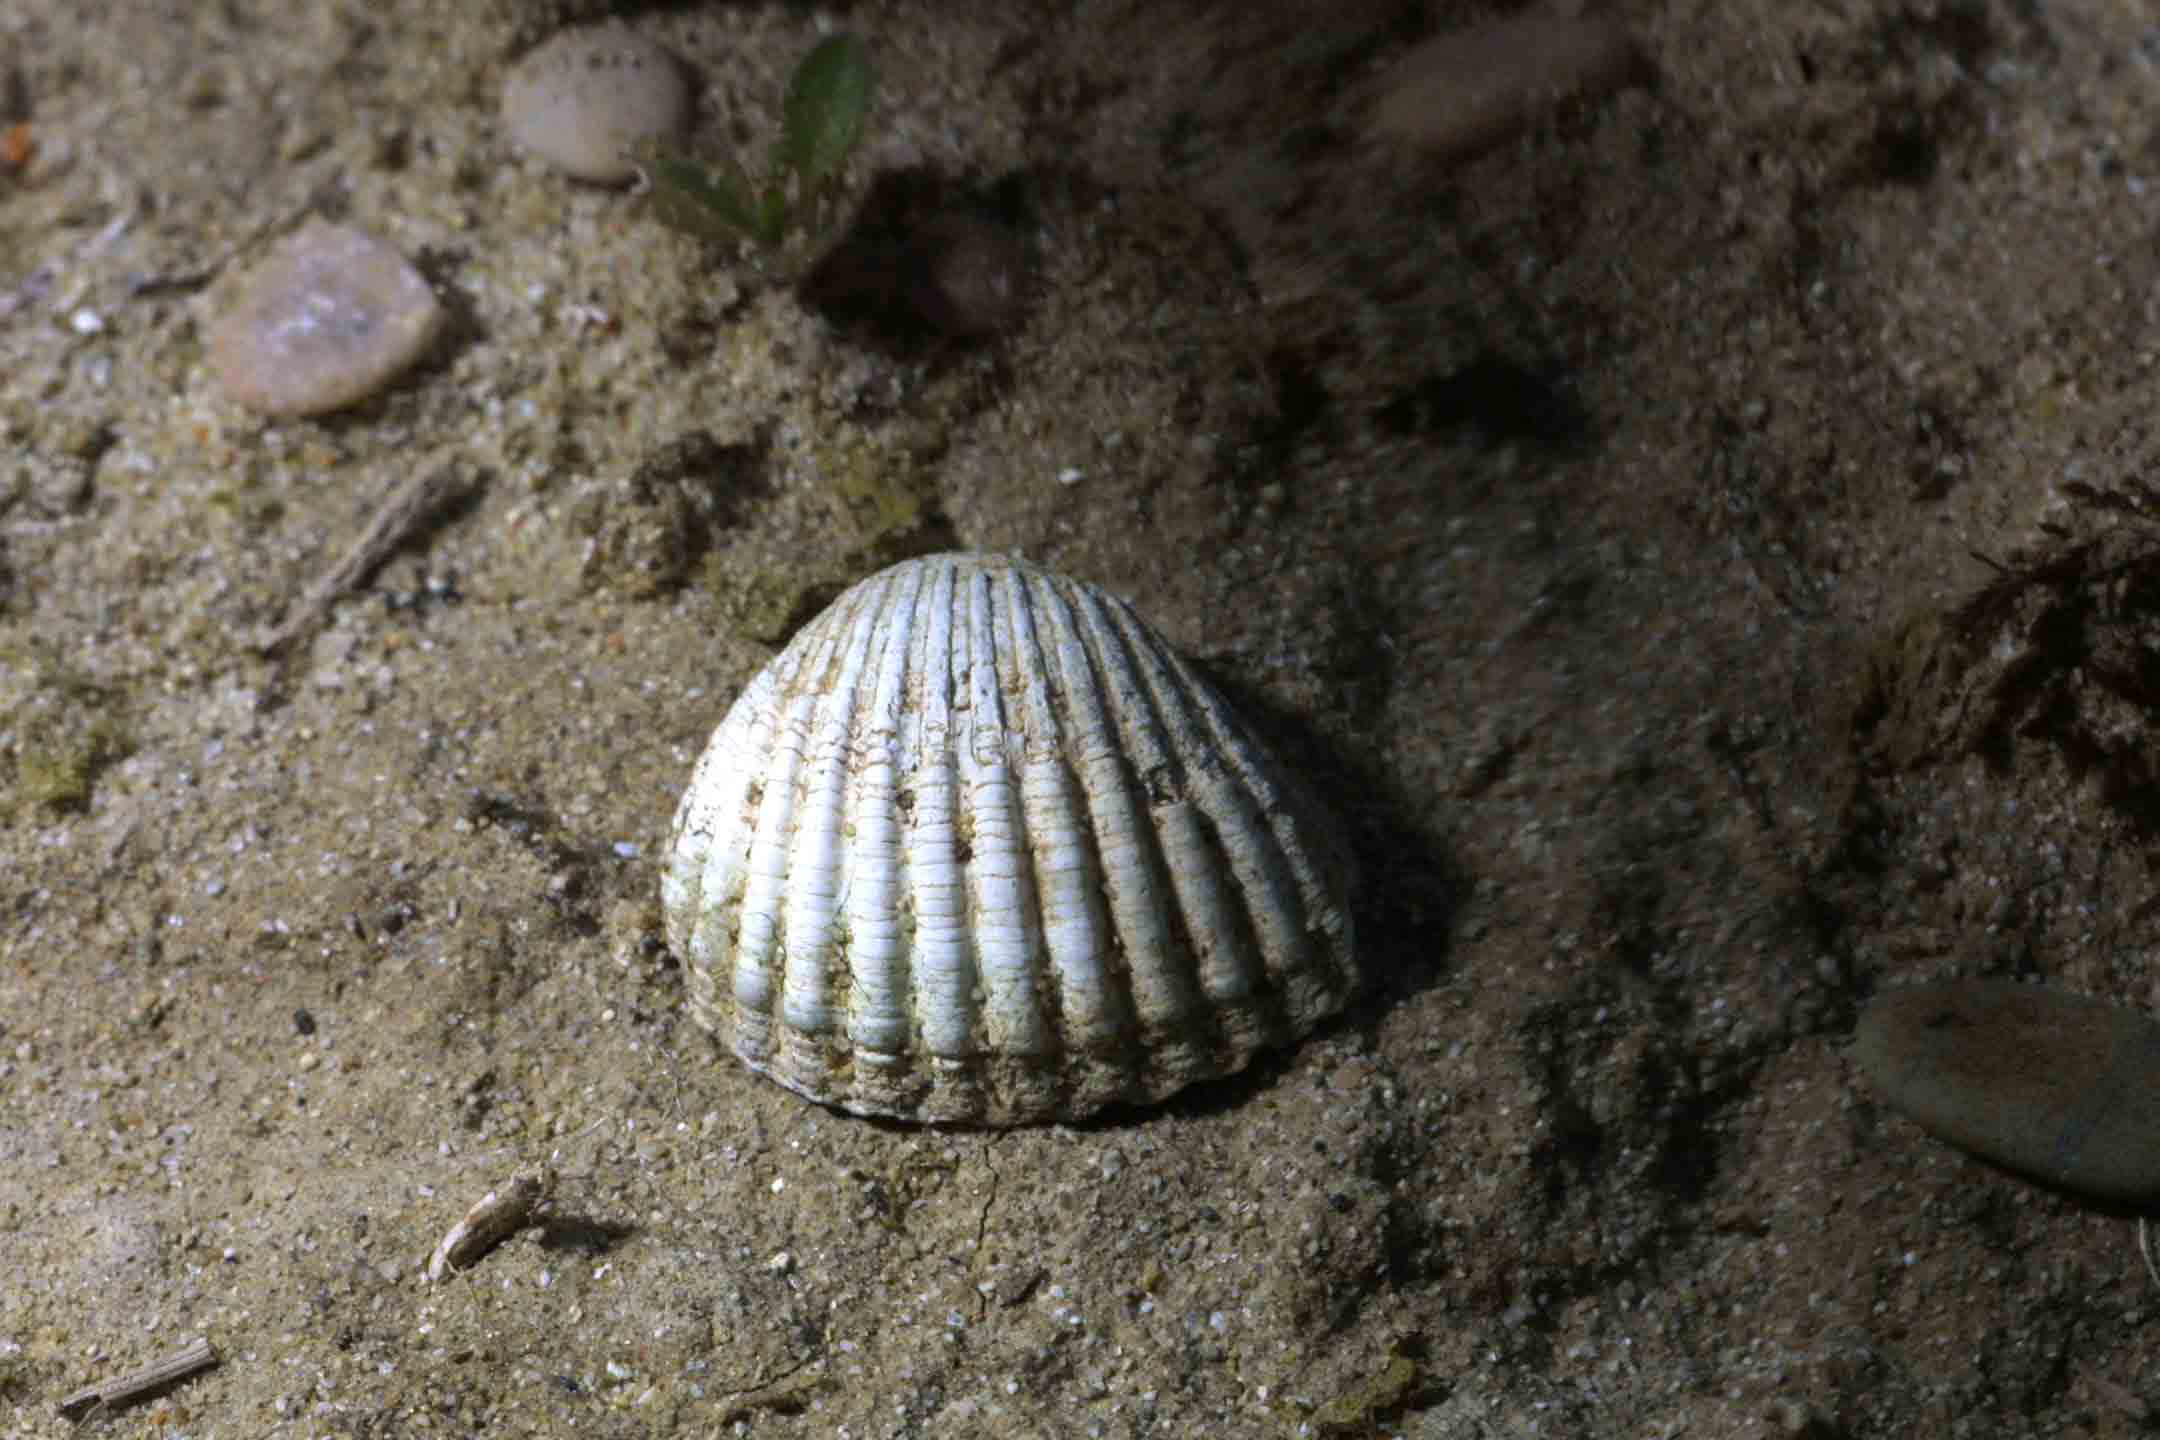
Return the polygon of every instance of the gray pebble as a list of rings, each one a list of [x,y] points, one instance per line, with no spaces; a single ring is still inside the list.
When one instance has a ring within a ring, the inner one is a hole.
[[[1938,1137],[2020,1173],[2097,1199],[2134,1203],[2160,1200],[2160,1026],[2141,1012],[2069,993],[2004,981],[1966,980],[1888,991],[1876,997],[1859,1021],[1853,1055],[1884,1099]]]
[[[503,125],[515,141],[573,178],[605,183],[628,182],[637,172],[627,153],[634,144],[650,137],[679,145],[689,131],[694,107],[690,78],[681,62],[662,46],[616,23],[565,30],[526,55],[507,76],[502,103]]]

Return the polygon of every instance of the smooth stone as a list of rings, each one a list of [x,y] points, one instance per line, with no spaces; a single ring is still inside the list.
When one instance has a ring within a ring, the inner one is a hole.
[[[2064,992],[2006,981],[1964,980],[1886,991],[1869,1004],[1857,1027],[1853,1056],[1887,1102],[1940,1138],[2042,1182],[2098,1199],[2133,1203],[2160,1200],[2160,1024],[2139,1011]]]
[[[210,323],[206,348],[209,366],[225,393],[240,404],[274,417],[310,416],[337,410],[365,400],[389,385],[422,357],[441,331],[445,314],[426,280],[393,247],[361,231],[314,218],[279,242],[245,281],[237,304]]]
[[[1611,20],[1525,16],[1489,21],[1436,36],[1413,48],[1382,76],[1367,127],[1372,138],[1401,142],[1443,156],[1463,158],[1506,139],[1544,109],[1570,98],[1599,96],[1622,87],[1639,70],[1639,53],[1629,32]]]
[[[694,113],[691,80],[683,64],[667,49],[616,23],[565,30],[526,55],[507,76],[502,101],[502,123],[515,141],[574,179],[617,184],[633,179],[638,169],[628,154],[635,143],[650,138],[680,144],[688,134]]]

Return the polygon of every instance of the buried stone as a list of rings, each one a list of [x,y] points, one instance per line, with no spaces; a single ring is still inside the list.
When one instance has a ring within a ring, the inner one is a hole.
[[[1885,1100],[1938,1137],[2033,1179],[2102,1201],[2148,1204],[2160,1198],[2160,1024],[2137,1011],[2061,991],[2004,981],[1964,980],[1886,991],[1869,1004],[1856,1031],[1853,1055]]]

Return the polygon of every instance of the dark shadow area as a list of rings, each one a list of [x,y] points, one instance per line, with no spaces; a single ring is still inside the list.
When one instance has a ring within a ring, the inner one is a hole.
[[[1483,348],[1465,365],[1451,372],[1429,374],[1378,407],[1373,417],[1383,431],[1400,438],[1427,437],[1468,429],[1490,444],[1524,442],[1551,454],[1578,454],[1596,439],[1590,416],[1572,396],[1565,371],[1553,363],[1523,363],[1490,348]]]
[[[1352,902],[1356,951],[1366,982],[1347,1013],[1360,1029],[1369,1028],[1381,1011],[1440,980],[1458,901],[1471,879],[1441,838],[1418,828],[1390,794],[1380,773],[1341,753],[1304,720],[1203,662],[1192,662],[1223,693],[1292,782],[1319,799],[1343,827],[1359,875]]]
[[[2019,1186],[2046,1194],[2078,1211],[2115,1220],[2155,1222],[2160,1219],[2160,1206],[2100,1197],[2013,1168],[1944,1140],[1936,1139],[1871,1092],[1860,1091],[1854,1103],[1854,1119],[1869,1144],[1910,1151],[1916,1160],[1925,1150],[1956,1157],[1963,1165],[1930,1176],[1931,1183],[1940,1183],[1940,1201],[1953,1207],[1957,1225],[1969,1228],[1992,1250],[2013,1250],[2028,1202],[2017,1194]],[[2008,1184],[1975,1183],[1974,1171]],[[2149,1240],[2160,1260],[2160,1236]],[[1930,1207],[1939,1202],[1934,1194],[1925,1198]],[[2125,1237],[2134,1250],[2135,1236]]]
[[[1699,1205],[1717,1177],[1720,1148],[1719,1134],[1713,1122],[1718,1113],[1747,1094],[1747,1086],[1731,1080],[1714,1089],[1706,1087],[1701,1066],[1694,1056],[1651,1052],[1636,1069],[1630,1088],[1637,1096],[1638,1112],[1659,1117],[1658,1143],[1648,1175],[1653,1185],[1681,1208]]]
[[[1033,225],[1027,178],[1016,174],[985,185],[956,181],[925,166],[879,173],[872,182],[847,229],[797,286],[802,302],[852,338],[900,357],[929,358],[986,345],[1023,324],[1032,299],[1034,262],[1026,237]]]
[[[538,1240],[543,1248],[556,1253],[576,1253],[594,1257],[610,1253],[624,1241],[640,1232],[636,1224],[600,1220],[585,1216],[551,1213],[537,1222]]]

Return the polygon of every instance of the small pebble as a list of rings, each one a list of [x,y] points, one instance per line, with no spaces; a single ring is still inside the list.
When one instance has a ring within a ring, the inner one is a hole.
[[[501,116],[507,132],[520,145],[575,179],[618,184],[633,179],[637,168],[627,153],[636,142],[650,138],[678,144],[688,135],[693,113],[692,87],[685,67],[668,50],[617,23],[566,30],[527,54],[506,77]]]
[[[1629,33],[1615,22],[1599,19],[1517,17],[1487,22],[1437,36],[1412,49],[1383,76],[1367,130],[1375,138],[1405,142],[1438,154],[1461,158],[1507,138],[1543,108],[1573,96],[1601,94],[1621,87],[1637,69],[1638,54]]]
[[[420,360],[442,329],[444,312],[424,278],[392,247],[362,232],[313,218],[278,244],[246,280],[237,305],[211,322],[207,342],[208,363],[221,388],[235,401],[272,417],[312,416],[351,406],[381,391]]]
[[[2003,981],[1967,980],[1887,991],[1870,1003],[1857,1028],[1853,1055],[1885,1100],[1938,1137],[2045,1183],[2101,1200],[2150,1203],[2160,1197],[2160,1024],[2139,1011],[2064,992]]]

